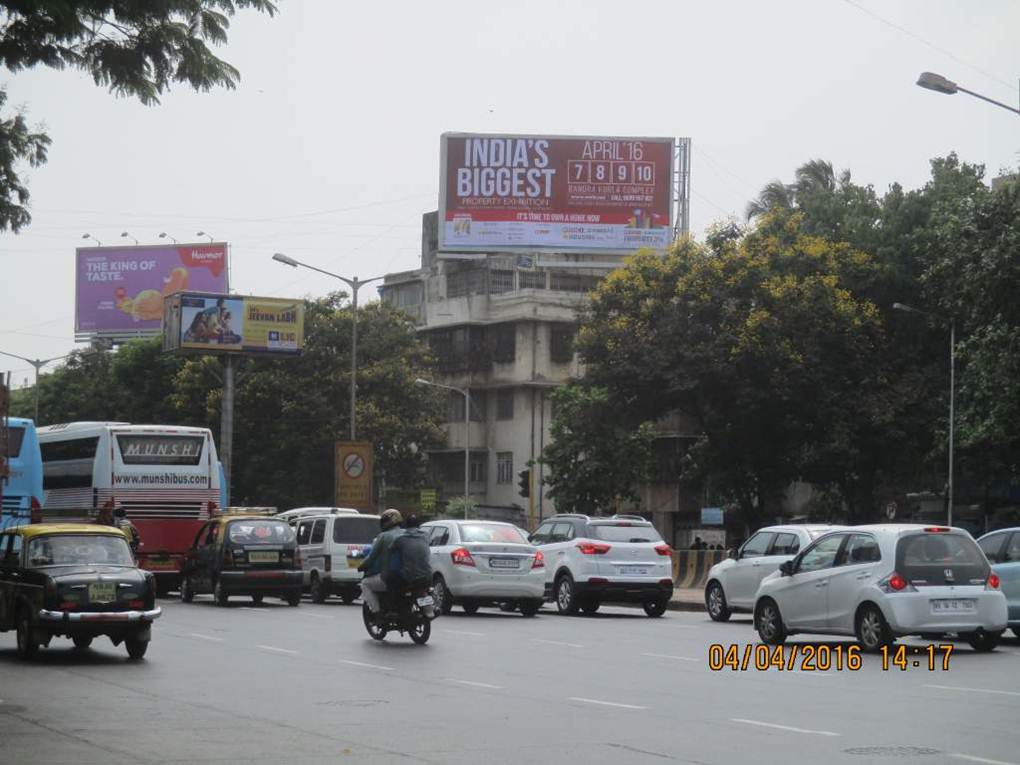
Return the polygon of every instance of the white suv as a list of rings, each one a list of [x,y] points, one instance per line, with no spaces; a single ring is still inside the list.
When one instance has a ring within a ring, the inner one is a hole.
[[[897,636],[917,635],[934,640],[951,633],[967,640],[976,651],[993,650],[1007,624],[1007,607],[999,580],[975,541],[963,530],[949,527],[898,524],[849,527],[821,536],[794,559],[780,565],[780,570],[762,581],[757,594],[754,615],[755,628],[765,644],[782,644],[788,635],[801,632],[856,636],[864,649],[874,651],[892,643]]]
[[[346,604],[352,603],[360,594],[360,583],[362,575],[357,568],[363,560],[364,547],[370,544],[380,531],[380,519],[378,515],[363,514],[356,510],[343,508],[300,508],[296,511],[287,511],[291,523],[296,527],[297,541],[301,555],[304,587],[310,591],[312,602],[321,603],[331,595],[339,595]]]
[[[715,621],[727,621],[733,612],[752,612],[759,583],[768,575],[776,571],[783,562],[791,559],[817,537],[836,528],[832,526],[798,525],[764,527],[748,539],[739,549],[734,557],[715,564],[709,571],[705,589],[705,602],[710,617]]]
[[[603,602],[641,602],[648,617],[659,617],[665,612],[673,591],[671,550],[651,523],[639,516],[617,516],[601,518],[578,514],[558,514],[543,521],[530,538],[545,554],[546,594],[554,599],[560,613],[573,614],[580,610],[587,614],[594,614]]]
[[[449,613],[455,603],[460,605],[467,614],[474,614],[480,606],[502,604],[519,608],[524,617],[534,616],[542,605],[545,579],[543,554],[529,541],[524,531],[509,523],[477,520],[442,520],[422,524],[421,528],[428,533],[433,573],[433,591],[437,609],[444,614]]]

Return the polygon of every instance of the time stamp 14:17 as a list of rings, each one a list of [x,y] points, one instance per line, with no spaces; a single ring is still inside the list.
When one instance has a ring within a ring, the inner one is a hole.
[[[709,668],[713,671],[758,671],[779,670],[807,672],[837,670],[858,671],[864,666],[859,645],[821,645],[792,643],[778,646],[743,644],[717,644],[709,646]],[[954,648],[953,644],[931,644],[923,646],[894,645],[880,646],[878,653],[883,671],[899,670],[904,671],[910,668],[947,671]]]

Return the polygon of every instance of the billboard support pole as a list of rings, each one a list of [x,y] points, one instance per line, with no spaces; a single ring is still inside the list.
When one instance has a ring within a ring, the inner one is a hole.
[[[234,358],[230,355],[225,355],[224,360],[223,391],[221,414],[220,453],[220,458],[223,465],[224,479],[226,484],[225,491],[227,506],[231,504],[232,447],[233,437],[234,391]]]
[[[690,188],[691,152],[691,137],[679,137],[677,141],[677,154],[676,169],[674,175],[674,195],[675,203],[674,226],[674,240],[689,234],[690,224],[690,211],[689,206]]]

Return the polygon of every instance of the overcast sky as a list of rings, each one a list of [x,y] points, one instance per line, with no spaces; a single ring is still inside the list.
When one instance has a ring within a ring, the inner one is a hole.
[[[34,223],[18,235],[0,234],[0,350],[39,359],[73,351],[74,253],[86,231],[107,245],[132,243],[119,235],[126,230],[143,244],[157,244],[160,231],[187,242],[201,229],[232,245],[232,288],[263,296],[320,296],[337,287],[336,280],[272,262],[277,250],[344,275],[366,278],[419,266],[421,214],[438,206],[439,138],[443,131],[628,136],[691,136],[693,143],[691,217],[696,236],[714,221],[739,216],[763,184],[775,178],[790,180],[797,165],[821,157],[882,192],[894,181],[913,189],[927,181],[930,159],[955,150],[965,161],[986,164],[990,176],[1020,163],[1020,117],[965,95],[943,96],[914,86],[920,71],[931,70],[997,100],[1018,104],[1020,4],[1014,0],[603,1],[342,3],[331,0],[281,0],[276,18],[239,12],[219,53],[243,74],[238,90],[197,94],[179,86],[155,108],[112,96],[82,73],[42,69],[0,76],[12,105],[26,105],[32,123],[44,123],[53,143],[46,166],[26,171]],[[28,364],[0,356],[0,372],[11,370],[18,387],[33,375]]]

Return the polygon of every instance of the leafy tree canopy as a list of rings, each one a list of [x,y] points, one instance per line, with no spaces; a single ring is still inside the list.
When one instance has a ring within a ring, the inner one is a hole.
[[[215,56],[208,46],[226,44],[230,18],[239,9],[250,8],[273,16],[277,7],[267,0],[0,0],[0,65],[14,72],[41,65],[58,69],[73,68],[88,72],[97,83],[119,96],[137,97],[145,105],[154,105],[173,83],[184,83],[202,92],[217,86],[235,88],[241,75],[233,66]],[[18,231],[32,220],[27,208],[29,194],[17,171],[18,162],[27,161],[33,166],[45,162],[49,137],[28,129],[23,112],[9,117],[0,116],[0,230]],[[6,100],[0,90],[0,108]]]

